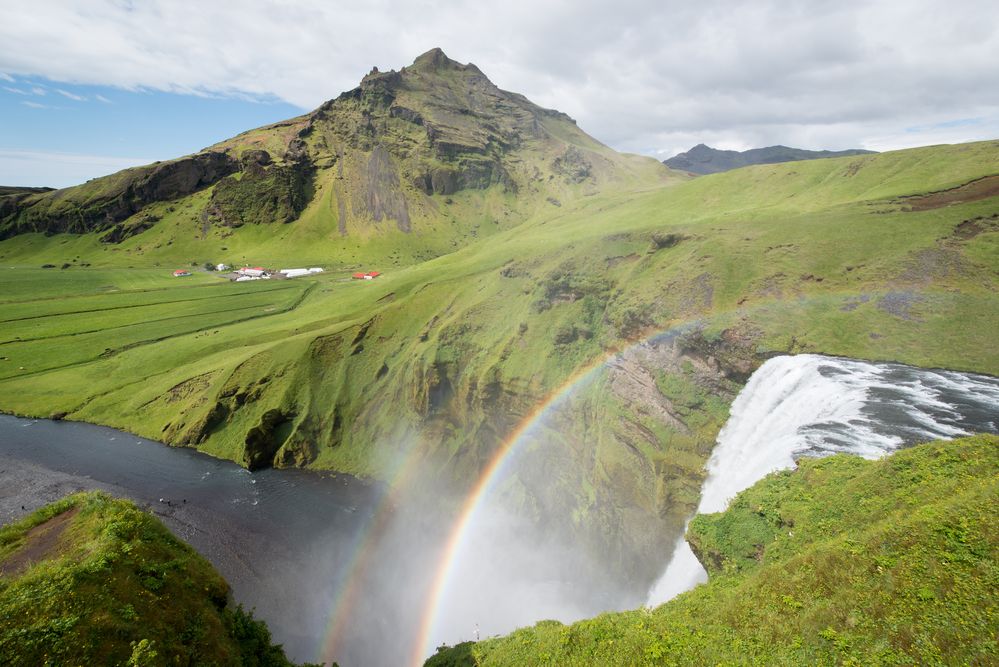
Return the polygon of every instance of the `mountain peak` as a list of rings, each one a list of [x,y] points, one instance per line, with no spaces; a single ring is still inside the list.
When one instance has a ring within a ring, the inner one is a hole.
[[[435,47],[416,57],[411,67],[419,69],[434,70],[451,67],[460,66],[460,63],[451,59],[439,47]]]
[[[403,68],[403,72],[413,72],[431,74],[447,71],[465,72],[489,80],[477,66],[471,63],[464,64],[450,58],[438,47],[434,47],[416,58],[412,65]]]

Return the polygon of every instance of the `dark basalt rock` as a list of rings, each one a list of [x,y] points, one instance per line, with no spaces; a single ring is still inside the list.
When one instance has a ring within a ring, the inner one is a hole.
[[[247,224],[287,223],[296,220],[311,199],[313,192],[313,167],[304,156],[304,142],[301,146],[291,145],[287,155],[296,155],[299,159],[283,164],[271,164],[265,168],[261,163],[262,156],[257,155],[258,161],[248,165],[240,179],[228,177],[218,182],[203,213],[203,220],[211,224],[217,224],[228,227],[237,227]],[[302,141],[296,138],[291,144]]]
[[[264,150],[248,150],[243,153],[240,159],[242,170],[247,173],[262,174],[266,168],[273,163],[270,154]]]
[[[414,124],[420,125],[424,125],[424,118],[416,111],[398,105],[390,107],[389,112],[390,117],[396,118],[400,118]]]
[[[278,409],[272,409],[264,413],[259,424],[251,429],[246,435],[243,462],[250,471],[257,470],[271,465],[275,455],[287,438],[285,426],[290,424],[293,415],[289,415]]]
[[[411,222],[406,200],[402,193],[397,172],[389,153],[383,146],[378,145],[373,150],[367,164],[364,176],[363,199],[360,203],[376,222],[386,219],[394,219],[399,229],[404,232],[411,232]]]
[[[158,216],[151,214],[145,214],[137,221],[130,224],[118,223],[100,238],[100,242],[106,244],[118,244],[130,237],[135,236],[151,228],[154,224],[160,220]]]
[[[592,166],[575,146],[570,146],[563,154],[554,159],[552,166],[553,171],[561,175],[568,181],[574,183],[579,183],[590,177]]]
[[[41,232],[47,235],[59,233],[84,233],[111,229],[151,203],[171,200],[202,189],[239,170],[240,163],[226,153],[209,151],[171,161],[128,170],[117,175],[116,186],[93,193],[89,183],[73,189],[27,196],[0,209],[0,240],[25,232]]]

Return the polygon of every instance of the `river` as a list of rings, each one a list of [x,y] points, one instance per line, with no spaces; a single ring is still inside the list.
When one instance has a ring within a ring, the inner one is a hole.
[[[345,666],[405,664],[414,645],[429,583],[452,520],[401,500],[384,528],[385,488],[344,475],[293,470],[264,470],[253,473],[189,449],[173,448],[111,429],[79,423],[22,419],[0,414],[0,523],[7,523],[72,491],[97,487],[145,506],[213,563],[232,585],[234,598],[263,618],[294,661],[313,661],[330,656]],[[914,442],[980,431],[999,432],[999,378],[810,355],[772,358],[757,370],[737,398],[709,462],[700,510],[717,512],[738,492],[774,469],[793,466],[796,457],[846,451],[873,458]],[[456,620],[446,620],[446,641],[470,640],[481,622],[485,636],[545,617],[566,621],[629,605],[621,592],[601,591],[594,581],[582,586],[564,566],[573,558],[529,539],[518,552],[510,547],[520,528],[499,525],[480,519],[484,548],[455,573],[454,593],[464,600]],[[648,603],[663,601],[703,580],[703,571],[682,539]],[[338,609],[342,623],[337,641],[321,647]],[[361,584],[345,596],[349,582]]]
[[[901,447],[937,439],[948,439],[980,432],[999,433],[999,378],[977,374],[919,368],[895,363],[876,363],[810,354],[774,357],[757,369],[731,406],[729,418],[720,433],[707,467],[698,513],[722,512],[732,497],[775,470],[792,468],[797,457],[822,456],[845,452],[871,459],[881,457]],[[681,537],[659,581],[651,588],[646,605],[656,606],[706,580],[706,574],[686,542]]]
[[[331,611],[329,605],[343,585],[359,541],[363,538],[383,490],[349,476],[293,470],[263,470],[252,474],[231,462],[218,460],[189,449],[173,448],[108,428],[79,423],[30,420],[0,414],[0,521],[5,523],[75,490],[97,488],[131,499],[155,513],[173,531],[209,559],[231,584],[235,599],[267,621],[275,637],[296,661],[315,660]],[[371,665],[381,661],[376,649],[370,649]],[[349,652],[356,654],[369,650],[355,645]]]

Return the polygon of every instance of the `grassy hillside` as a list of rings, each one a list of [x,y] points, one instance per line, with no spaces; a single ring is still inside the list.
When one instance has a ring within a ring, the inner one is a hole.
[[[59,665],[122,665],[149,666],[187,664],[283,666],[290,664],[279,646],[272,646],[266,625],[228,602],[228,586],[219,574],[192,549],[173,536],[162,524],[130,503],[96,492],[73,495],[39,510],[18,522],[0,529],[0,662],[12,666]]]
[[[349,280],[353,259],[316,240],[307,217],[279,227],[243,224],[221,241],[181,234],[166,217],[148,231],[109,247],[95,235],[19,235],[1,243],[0,409],[30,415],[54,415],[106,424],[251,465],[311,466],[385,478],[411,446],[430,469],[458,486],[471,483],[505,435],[549,393],[579,369],[615,349],[629,351],[578,391],[544,447],[537,446],[540,473],[507,489],[519,512],[563,511],[576,541],[615,561],[622,578],[654,578],[660,554],[695,506],[704,462],[740,383],[769,353],[810,351],[999,374],[999,357],[992,332],[999,330],[999,200],[996,196],[999,143],[983,142],[856,157],[765,166],[662,184],[612,168],[615,180],[577,184],[578,196],[542,203],[515,225],[501,225],[432,260],[414,261],[422,233],[397,231],[356,243],[358,257],[397,253],[395,263],[360,264],[386,273],[374,282]],[[325,265],[327,274],[289,281],[229,284],[198,270],[193,278],[173,279],[168,270],[209,259],[231,259],[209,251],[219,242],[267,266]],[[504,202],[513,196],[500,183],[481,190],[425,195],[436,202]],[[656,331],[680,327],[679,340],[631,349],[632,343]]]
[[[535,212],[620,184],[652,186],[681,178],[650,159],[621,155],[590,138],[567,115],[538,107],[522,96],[500,90],[475,66],[457,63],[435,48],[399,71],[368,73],[358,86],[305,115],[244,133],[193,155],[126,170],[73,187],[49,192],[0,192],[0,239],[19,237],[19,242],[50,249],[44,237],[65,233],[91,233],[86,244],[60,249],[69,263],[81,252],[93,266],[149,266],[161,262],[289,263],[299,266],[321,263],[354,269],[376,262],[385,268],[425,261],[517,225]]]
[[[999,437],[978,436],[950,442],[929,443],[872,462],[849,456],[801,460],[798,470],[773,474],[737,496],[726,512],[695,517],[687,537],[710,573],[709,582],[656,609],[604,615],[567,626],[548,620],[506,636],[444,650],[426,665],[672,665],[709,664],[758,665],[909,665],[990,664],[999,650],[996,634],[999,608],[994,592],[999,582],[999,519],[994,509],[999,498]]]

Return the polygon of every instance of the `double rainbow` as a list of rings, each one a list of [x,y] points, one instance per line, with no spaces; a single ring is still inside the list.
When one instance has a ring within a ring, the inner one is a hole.
[[[410,657],[410,665],[419,666],[433,652],[432,639],[436,630],[442,604],[450,588],[452,573],[465,545],[469,531],[485,499],[503,477],[516,453],[546,416],[577,388],[593,377],[612,360],[648,341],[685,330],[688,326],[659,330],[622,350],[612,350],[601,355],[575,372],[558,387],[546,395],[517,425],[498,447],[467,495],[449,533],[431,584]],[[369,553],[388,524],[391,508],[415,475],[417,446],[411,445],[406,455],[397,467],[388,491],[362,532],[357,549],[347,571],[344,585],[334,601],[333,614],[322,644],[321,659],[327,661],[332,659],[359,590]]]

